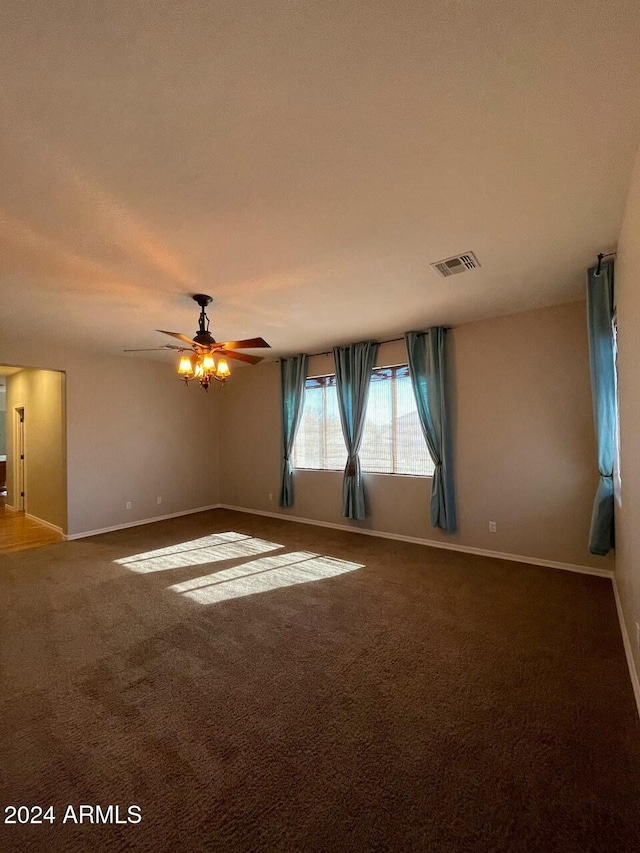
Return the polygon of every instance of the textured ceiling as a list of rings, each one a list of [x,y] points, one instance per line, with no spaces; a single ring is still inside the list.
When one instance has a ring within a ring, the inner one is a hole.
[[[5,123],[0,138],[0,326],[110,352],[162,343],[155,327],[195,333],[198,310],[189,293],[211,293],[212,332],[219,339],[264,335],[278,353],[316,350],[366,337],[385,338],[411,328],[450,324],[581,298],[584,268],[616,241],[640,129],[640,3],[620,0],[448,0],[412,2],[314,3],[298,0],[143,2],[104,0],[99,3],[4,0],[0,36],[0,105]],[[444,280],[428,264],[469,249],[477,253],[482,269]]]

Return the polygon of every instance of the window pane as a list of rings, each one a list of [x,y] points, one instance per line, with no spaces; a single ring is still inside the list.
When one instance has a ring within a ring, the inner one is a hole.
[[[420,475],[432,475],[434,468],[421,429],[414,398],[408,366],[402,366],[393,368],[375,369],[372,373],[369,401],[362,446],[360,455],[363,470],[375,472]]]
[[[325,390],[326,397],[325,401],[326,409],[325,432],[325,463],[323,467],[330,469],[344,469],[347,458],[347,453],[343,435],[339,412],[335,376],[329,378],[333,380],[331,384],[328,384]]]
[[[392,371],[388,369],[373,371],[369,391],[369,397],[362,444],[360,451],[361,467],[365,471],[388,473],[393,473],[392,409],[393,405],[392,392]]]
[[[323,387],[316,383],[314,388],[307,385],[304,392],[303,411],[294,447],[294,467],[307,468],[322,468],[323,434]]]
[[[302,417],[294,445],[293,462],[294,467],[320,469],[343,469],[346,462],[346,451],[342,433],[338,409],[335,376],[306,379]]]
[[[396,381],[397,402],[396,457],[396,473],[405,474],[417,473],[427,475],[433,475],[434,466],[429,454],[419,421],[409,374],[407,369],[406,375]]]

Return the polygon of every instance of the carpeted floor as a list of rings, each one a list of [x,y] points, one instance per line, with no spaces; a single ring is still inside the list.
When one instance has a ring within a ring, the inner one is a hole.
[[[0,804],[54,806],[54,824],[0,825],[0,851],[290,851],[559,851],[635,851],[640,849],[640,731],[609,580],[219,510],[73,542],[0,557],[1,700],[0,705]],[[141,807],[140,824],[98,825],[63,822],[67,806],[119,805],[121,821],[132,803]],[[147,553],[185,543],[176,553]]]

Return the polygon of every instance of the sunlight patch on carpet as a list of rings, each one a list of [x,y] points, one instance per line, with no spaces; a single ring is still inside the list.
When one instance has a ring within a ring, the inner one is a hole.
[[[259,593],[293,585],[321,580],[343,574],[365,567],[361,564],[323,556],[314,553],[301,551],[257,559],[232,568],[170,586],[168,589],[202,604],[208,604]]]
[[[234,532],[227,532],[212,535],[116,560],[113,562],[137,573],[147,573],[175,569],[240,558],[276,550],[285,546]]]

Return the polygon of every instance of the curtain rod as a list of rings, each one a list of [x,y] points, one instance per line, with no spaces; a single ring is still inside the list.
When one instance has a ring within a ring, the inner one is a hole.
[[[376,343],[381,344],[402,341],[404,340],[404,336],[376,342]],[[333,349],[327,351],[316,353],[308,354],[308,357],[313,357],[333,354]]]
[[[390,339],[387,339],[380,341],[375,342],[381,345],[382,344],[402,341],[406,340],[404,336],[403,336]],[[309,358],[333,354],[333,349],[330,350],[316,353],[306,354]],[[446,325],[445,329],[448,331],[452,328]],[[275,361],[279,361],[282,359],[278,359]]]
[[[611,252],[609,253],[601,253],[597,254],[598,262],[596,270],[595,275],[599,275],[601,271],[601,267],[602,261],[605,258],[616,256],[617,252]]]

